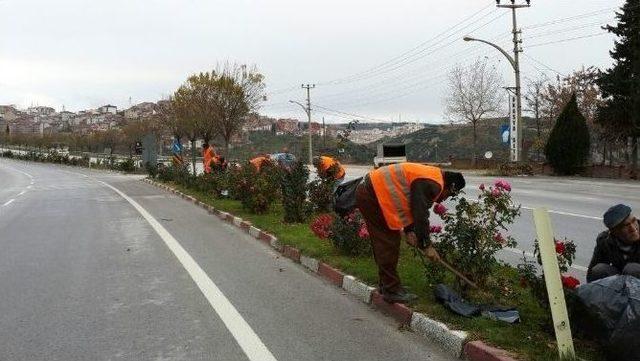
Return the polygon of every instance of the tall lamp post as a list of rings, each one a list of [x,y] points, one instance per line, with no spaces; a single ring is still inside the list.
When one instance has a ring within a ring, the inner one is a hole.
[[[515,120],[515,124],[510,124],[511,143],[510,147],[511,157],[511,161],[522,162],[522,138],[521,83],[520,78],[519,55],[522,50],[519,45],[522,41],[518,39],[521,31],[517,29],[516,14],[516,9],[521,8],[530,7],[530,0],[526,0],[526,4],[515,4],[515,0],[510,0],[511,4],[500,4],[500,0],[496,0],[497,7],[504,8],[510,8],[512,11],[512,27],[514,50],[513,48],[514,55],[512,56],[503,49],[497,45],[488,41],[467,36],[462,39],[465,41],[476,41],[484,43],[493,47],[502,53],[513,67],[515,75],[515,109],[516,113]]]
[[[308,119],[308,132],[309,136],[308,140],[309,146],[309,165],[313,165],[312,146],[312,138],[311,119],[311,115],[310,108],[309,108],[301,103],[293,100],[289,100],[290,103],[296,104],[300,106],[304,110],[307,115]]]

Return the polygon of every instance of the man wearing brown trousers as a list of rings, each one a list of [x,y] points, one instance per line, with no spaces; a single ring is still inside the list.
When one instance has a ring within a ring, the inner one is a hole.
[[[462,189],[466,183],[461,173],[444,171],[439,168],[415,163],[400,163],[379,168],[370,172],[358,187],[356,193],[357,206],[364,217],[371,240],[374,258],[378,267],[380,291],[385,301],[392,302],[407,303],[418,297],[408,292],[401,285],[397,270],[402,230],[406,235],[407,243],[423,250],[430,260],[435,261],[439,260],[439,255],[431,243],[429,235],[429,210],[434,202],[441,202]]]

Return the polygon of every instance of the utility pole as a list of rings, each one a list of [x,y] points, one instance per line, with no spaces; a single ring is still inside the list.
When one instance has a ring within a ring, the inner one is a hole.
[[[310,93],[310,89],[315,88],[315,84],[302,84],[302,88],[307,90],[307,102],[306,111],[308,118],[308,132],[309,140],[308,138],[309,144],[309,165],[313,165],[312,139],[311,116],[311,108]]]
[[[323,133],[323,147],[326,151],[326,132],[325,119],[323,115],[322,119]]]
[[[514,54],[513,61],[514,59],[515,84],[516,102],[516,148],[515,161],[520,162],[524,159],[522,159],[523,141],[522,106],[521,83],[520,78],[519,55],[522,51],[520,44],[522,43],[521,36],[521,31],[517,27],[516,9],[530,7],[530,0],[526,0],[526,4],[516,4],[514,0],[510,0],[511,4],[500,4],[500,0],[496,0],[497,7],[502,8],[509,8],[512,12],[512,26],[513,42],[514,46],[513,50]]]

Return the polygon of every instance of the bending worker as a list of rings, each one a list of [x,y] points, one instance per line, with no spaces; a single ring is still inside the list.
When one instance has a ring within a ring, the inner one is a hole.
[[[374,258],[378,267],[380,291],[385,301],[392,303],[406,303],[416,299],[415,295],[408,293],[402,286],[397,270],[401,236],[400,232],[404,230],[409,244],[422,249],[430,260],[435,261],[439,260],[439,255],[431,243],[429,235],[429,210],[434,202],[441,202],[465,187],[465,180],[461,173],[444,171],[439,168],[415,163],[400,163],[395,165],[384,166],[370,172],[358,187],[356,193],[357,206],[364,217],[371,240]]]
[[[205,142],[202,147],[203,148],[202,152],[204,169],[204,173],[207,174],[211,173],[212,168],[211,167],[211,163],[217,156],[212,146]]]
[[[250,163],[256,170],[259,173],[263,167],[263,166],[267,165],[272,162],[271,161],[268,155],[261,155],[254,158],[249,161]]]
[[[316,168],[318,176],[324,179],[324,178],[333,177],[339,183],[343,181],[346,173],[344,168],[339,161],[329,156],[321,156],[313,158],[313,164]]]

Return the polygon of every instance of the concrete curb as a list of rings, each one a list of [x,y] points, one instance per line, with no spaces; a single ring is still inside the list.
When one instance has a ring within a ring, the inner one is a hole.
[[[372,294],[376,288],[371,287],[366,284],[359,281],[354,277],[350,275],[345,275],[343,278],[342,288],[363,302],[367,304],[371,304]]]
[[[459,331],[451,330],[443,323],[429,318],[423,314],[414,312],[411,318],[410,326],[413,331],[444,346],[444,348],[450,352],[450,354],[456,357],[462,357],[463,349],[469,335],[464,331]]]
[[[212,214],[246,232],[256,239],[269,245],[275,250],[335,285],[341,288],[364,303],[372,305],[377,309],[391,316],[402,324],[409,326],[411,330],[422,337],[438,344],[453,356],[471,361],[517,361],[514,356],[503,350],[489,346],[480,341],[468,341],[468,334],[464,331],[449,329],[444,323],[431,319],[423,314],[414,312],[406,306],[398,303],[390,304],[385,301],[376,289],[360,281],[353,276],[344,274],[339,270],[314,258],[308,257],[301,253],[297,248],[287,245],[282,245],[276,237],[254,226],[250,222],[226,212],[221,211],[171,187],[146,178],[142,181],[171,192],[182,198],[195,204]]]

